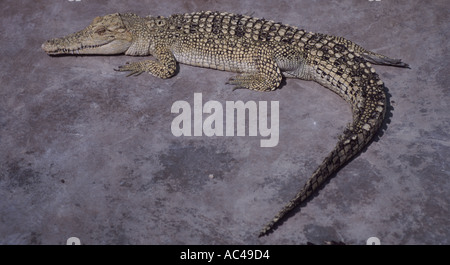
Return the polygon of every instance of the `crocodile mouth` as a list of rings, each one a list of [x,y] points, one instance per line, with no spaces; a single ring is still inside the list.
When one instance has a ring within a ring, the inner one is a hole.
[[[58,38],[54,40],[49,40],[42,44],[42,49],[49,55],[66,55],[64,54],[72,55],[101,54],[117,54],[124,53],[128,49],[131,44],[127,41],[123,40],[112,40],[104,43],[98,44],[90,44],[76,43],[79,45],[65,45],[58,42]]]
[[[55,47],[55,49],[49,50],[46,45],[48,43],[44,43],[42,46],[42,48],[47,54],[52,55],[70,54],[82,54],[82,50],[83,51],[87,49],[94,49],[105,45],[107,44],[93,45],[82,45],[78,47],[74,48],[63,48]]]
[[[64,46],[57,43],[58,38],[57,40],[49,40],[42,44],[42,48],[47,54],[52,55],[74,54],[90,54],[89,50],[92,51],[108,44],[112,42],[102,43],[103,44],[88,45],[80,44],[76,46]]]

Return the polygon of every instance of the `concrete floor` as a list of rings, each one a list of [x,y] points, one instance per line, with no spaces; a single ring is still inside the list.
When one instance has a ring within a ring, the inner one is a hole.
[[[79,237],[82,244],[289,244],[320,243],[324,240],[344,241],[349,244],[365,244],[369,237],[378,237],[382,244],[450,244],[450,150],[449,1],[365,1],[361,0],[273,1],[34,1],[3,0],[0,12],[1,25],[0,154],[0,244],[65,244],[68,237]],[[409,62],[411,69],[374,66],[390,92],[391,107],[385,130],[376,142],[339,172],[311,201],[269,236],[258,238],[256,233],[299,189],[336,142],[336,138],[351,119],[350,107],[335,94],[313,82],[288,79],[285,86],[275,92],[263,93],[242,90],[234,91],[225,82],[232,73],[180,65],[179,75],[164,81],[147,74],[128,78],[112,69],[126,62],[143,59],[123,56],[49,57],[39,48],[46,39],[62,36],[85,27],[97,15],[133,11],[140,15],[164,15],[201,10],[216,10],[250,14],[298,26],[311,31],[343,36],[372,50]],[[280,101],[280,142],[275,148],[260,148],[260,137],[174,137],[169,127],[176,115],[171,113],[172,102],[183,99],[193,105],[194,93],[202,93],[203,101]]]

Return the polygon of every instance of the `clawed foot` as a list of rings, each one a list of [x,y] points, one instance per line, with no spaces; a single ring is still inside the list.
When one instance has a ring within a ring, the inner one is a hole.
[[[114,69],[115,71],[126,72],[130,72],[127,76],[127,77],[132,76],[132,75],[137,76],[141,74],[145,71],[140,63],[141,62],[135,62],[131,63],[127,62],[126,64],[118,67],[118,69]]]
[[[234,91],[238,89],[250,89],[249,82],[250,84],[250,82],[249,78],[242,74],[243,75],[234,76],[230,78],[229,79],[226,83],[226,84],[230,85],[234,85],[233,89],[232,90]]]
[[[244,73],[239,75],[231,77],[225,84],[234,85],[233,91],[237,89],[248,89],[256,91],[270,91],[277,88],[279,86],[279,82],[276,80],[270,80],[265,76],[259,73]]]

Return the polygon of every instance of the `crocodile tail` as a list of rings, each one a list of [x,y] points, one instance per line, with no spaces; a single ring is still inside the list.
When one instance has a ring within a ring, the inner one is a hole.
[[[359,134],[349,129],[339,137],[340,139],[335,147],[327,156],[304,185],[303,187],[294,197],[261,231],[259,235],[260,237],[265,235],[278,225],[285,216],[295,208],[304,202],[316,191],[321,188],[325,181],[328,179],[342,167],[353,157],[361,151],[367,143],[367,139],[371,139],[375,132],[368,132]]]
[[[356,55],[350,64],[352,70],[348,74],[352,80],[338,82],[335,74],[330,78],[332,71],[324,72],[327,66],[325,65],[317,65],[317,75],[313,76],[315,81],[335,92],[352,105],[353,115],[353,121],[339,138],[339,140],[335,147],[327,156],[301,189],[295,196],[261,231],[259,236],[265,235],[273,229],[281,220],[287,214],[300,204],[304,202],[316,191],[322,186],[322,184],[361,151],[377,133],[384,119],[386,108],[386,97],[384,85],[369,63],[365,62],[363,58]]]

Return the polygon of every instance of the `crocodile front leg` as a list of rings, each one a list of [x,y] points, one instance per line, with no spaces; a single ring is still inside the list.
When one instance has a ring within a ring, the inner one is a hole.
[[[153,53],[156,60],[147,60],[129,63],[125,64],[114,70],[124,72],[131,72],[127,76],[135,75],[135,76],[139,75],[144,72],[148,72],[155,76],[163,79],[172,77],[176,71],[176,61],[174,56],[171,51],[167,48],[161,47],[157,47]]]

